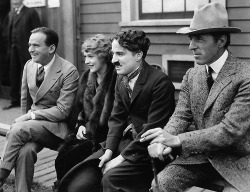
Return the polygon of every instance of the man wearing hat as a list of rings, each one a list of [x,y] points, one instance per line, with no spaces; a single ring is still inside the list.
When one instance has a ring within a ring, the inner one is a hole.
[[[184,191],[193,186],[205,186],[213,180],[221,180],[228,185],[224,188],[224,192],[229,185],[230,191],[250,192],[250,77],[250,65],[234,57],[227,49],[230,43],[230,33],[241,32],[239,28],[228,26],[228,17],[226,9],[221,5],[217,3],[210,3],[195,11],[190,27],[181,28],[177,33],[189,35],[190,41],[189,49],[192,50],[197,66],[188,70],[183,79],[178,103],[175,111],[170,120],[163,130],[159,128],[152,129],[141,135],[141,142],[150,142],[148,150],[151,157],[163,159],[161,158],[171,153],[178,154],[175,160],[164,168],[158,175],[158,184],[153,181],[152,186],[155,191],[157,187],[161,191],[173,192],[174,191]],[[189,126],[194,122],[195,128],[191,132]]]

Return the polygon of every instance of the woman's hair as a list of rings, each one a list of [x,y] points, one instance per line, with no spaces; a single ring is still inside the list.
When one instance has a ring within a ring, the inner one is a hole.
[[[148,37],[146,37],[146,33],[144,31],[135,29],[123,29],[122,31],[117,33],[114,38],[115,39],[119,42],[120,46],[121,46],[127,49],[133,53],[143,52],[143,57],[141,58],[145,59],[148,50],[151,43]]]
[[[91,52],[89,53],[97,54],[98,58],[103,60],[103,62],[110,63],[111,63],[112,58],[111,49],[111,42],[112,44],[111,38],[106,36],[102,34],[97,34],[90,38],[89,38],[83,42],[81,50],[82,53],[86,52],[87,53]]]

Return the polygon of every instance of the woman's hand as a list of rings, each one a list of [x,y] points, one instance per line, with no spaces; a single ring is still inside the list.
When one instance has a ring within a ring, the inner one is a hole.
[[[86,128],[85,127],[81,125],[78,129],[78,131],[76,135],[76,138],[80,140],[88,139],[87,138],[83,136],[86,134]]]

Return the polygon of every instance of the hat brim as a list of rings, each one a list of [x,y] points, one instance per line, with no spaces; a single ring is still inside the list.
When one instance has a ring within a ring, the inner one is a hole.
[[[236,27],[229,27],[213,28],[197,29],[198,30],[192,29],[191,29],[188,27],[184,27],[180,29],[175,33],[182,34],[189,34],[187,35],[194,34],[203,34],[215,32],[224,32],[233,33],[237,33],[241,32],[241,29]]]

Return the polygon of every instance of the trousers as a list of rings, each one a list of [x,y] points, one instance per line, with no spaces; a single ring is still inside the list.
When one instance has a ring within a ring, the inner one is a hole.
[[[31,192],[31,187],[33,179],[34,171],[34,165],[37,160],[37,153],[41,151],[45,147],[56,150],[61,142],[64,140],[54,135],[50,132],[44,127],[42,125],[39,121],[35,120],[30,120],[26,121],[12,124],[11,127],[6,136],[6,141],[2,155],[1,165],[1,169],[11,170],[15,167],[15,180],[16,192]]]

